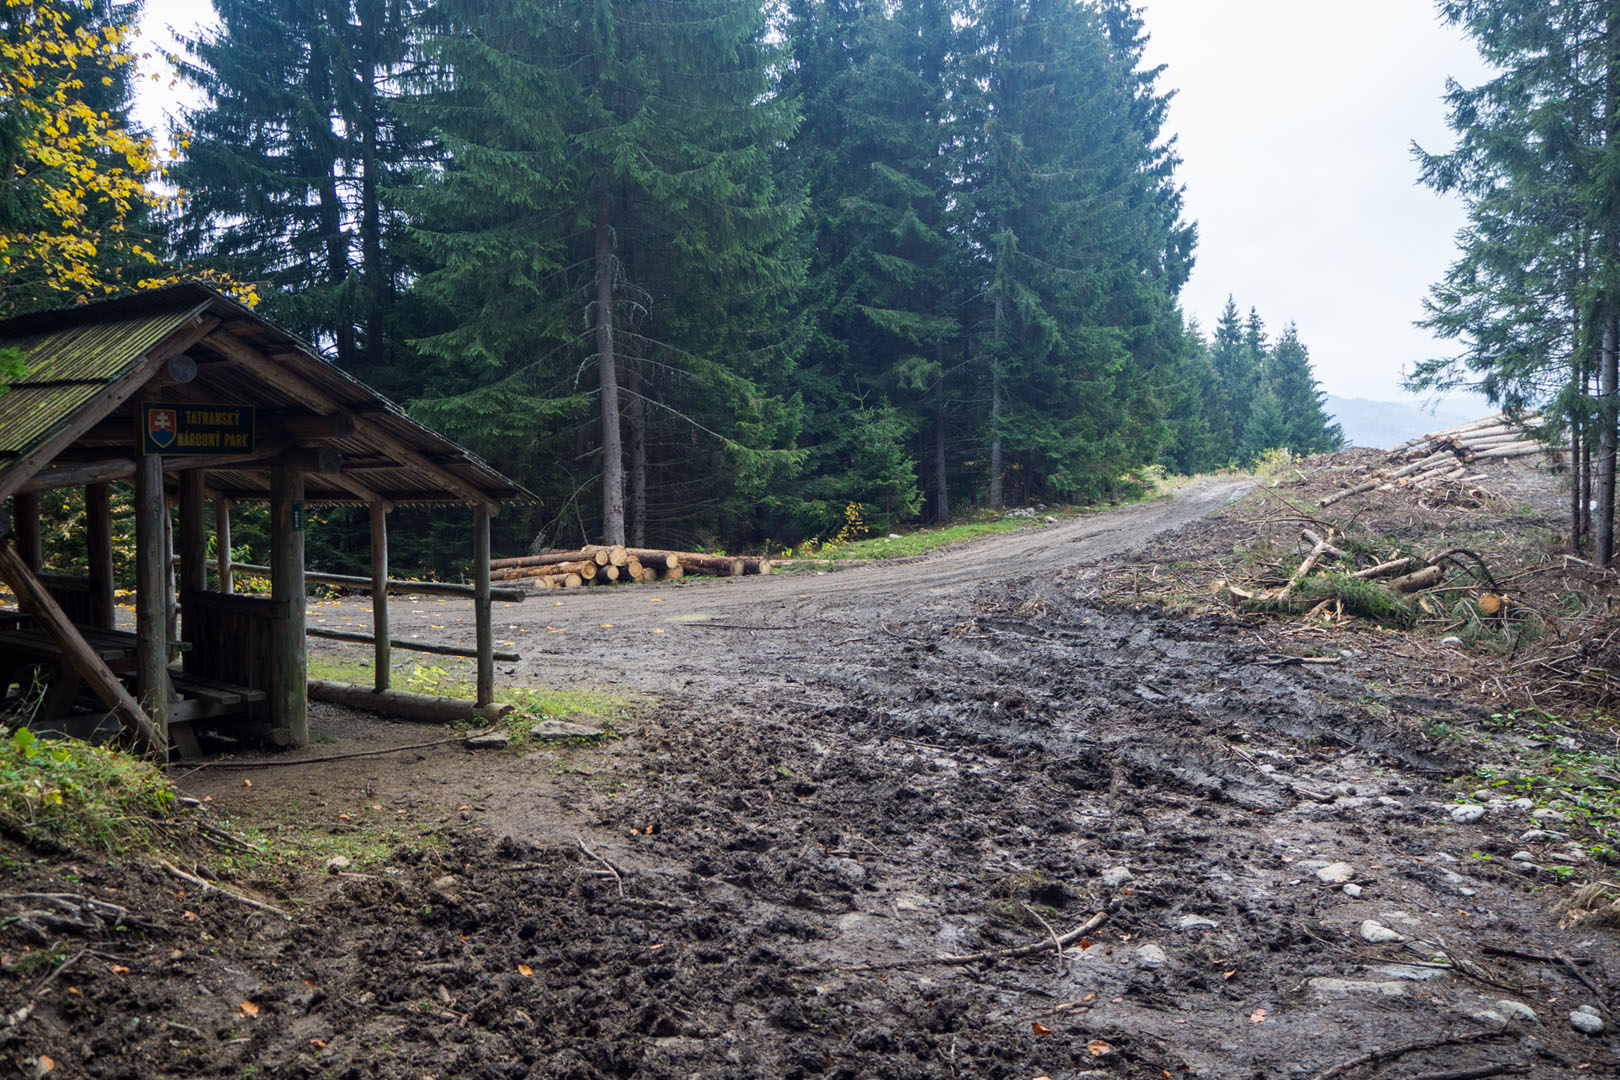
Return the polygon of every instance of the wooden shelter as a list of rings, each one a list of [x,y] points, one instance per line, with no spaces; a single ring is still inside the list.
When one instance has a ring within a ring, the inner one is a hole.
[[[388,574],[386,514],[402,503],[471,506],[475,584],[457,587],[475,598],[478,705],[493,698],[489,520],[503,505],[533,498],[463,448],[408,418],[400,409],[252,311],[201,284],[187,283],[104,301],[0,321],[0,350],[20,350],[25,373],[0,398],[0,506],[11,499],[10,534],[0,541],[0,572],[34,622],[0,622],[0,696],[22,664],[53,678],[46,701],[69,702],[83,681],[134,737],[160,757],[191,744],[189,723],[229,715],[283,745],[307,745],[304,529],[308,505],[365,504],[371,514],[373,630],[377,692],[388,691],[389,639]],[[85,497],[88,574],[78,578],[41,572],[39,492],[82,485]],[[234,594],[229,535],[232,504],[246,500],[268,501],[271,515],[269,597]],[[136,632],[120,632],[115,625],[110,484],[133,486],[136,530]],[[214,507],[216,575],[210,591],[206,505]],[[178,504],[177,528],[171,527],[170,504]],[[178,561],[178,597],[170,567]]]

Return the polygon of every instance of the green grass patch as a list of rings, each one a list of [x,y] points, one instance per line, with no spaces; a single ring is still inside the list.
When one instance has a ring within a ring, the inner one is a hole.
[[[1606,863],[1620,862],[1620,753],[1586,749],[1560,733],[1570,730],[1549,713],[1538,710],[1517,710],[1493,715],[1489,727],[1496,730],[1511,729],[1548,739],[1547,743],[1529,750],[1503,743],[1498,747],[1509,752],[1512,758],[1506,768],[1484,767],[1458,782],[1475,787],[1482,786],[1499,793],[1502,798],[1530,798],[1538,808],[1548,808],[1565,815],[1571,824],[1547,825],[1580,837],[1589,854]],[[1611,718],[1593,715],[1588,722],[1612,728]]]
[[[0,823],[12,837],[34,846],[121,851],[149,848],[160,835],[160,822],[168,818],[175,798],[172,784],[155,765],[117,750],[72,739],[41,739],[25,728],[0,728]]]
[[[542,719],[556,719],[607,727],[632,715],[637,699],[628,693],[574,687],[562,688],[515,686],[496,686],[495,701],[515,706],[504,722],[514,742],[528,739],[528,728]],[[393,664],[391,685],[394,689],[419,694],[472,699],[476,691],[476,663],[471,658],[448,658],[432,663],[406,661]],[[372,668],[368,661],[309,656],[308,677],[370,687],[373,681]]]
[[[998,518],[974,521],[942,527],[852,541],[821,549],[813,557],[818,560],[834,561],[901,558],[924,554],[933,550],[985,536],[1001,534],[1034,527],[1048,527],[1041,518]]]

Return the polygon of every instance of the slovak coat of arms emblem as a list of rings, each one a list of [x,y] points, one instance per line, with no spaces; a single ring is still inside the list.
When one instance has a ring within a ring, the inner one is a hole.
[[[176,438],[177,414],[175,409],[151,409],[148,413],[148,439],[158,447],[167,447]]]

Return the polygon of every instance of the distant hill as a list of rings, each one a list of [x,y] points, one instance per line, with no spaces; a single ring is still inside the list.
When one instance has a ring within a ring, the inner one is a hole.
[[[1324,401],[1324,410],[1342,426],[1348,445],[1381,449],[1388,449],[1425,434],[1474,420],[1490,414],[1487,408],[1473,415],[1444,410],[1432,412],[1414,405],[1357,398],[1344,398],[1329,394]]]

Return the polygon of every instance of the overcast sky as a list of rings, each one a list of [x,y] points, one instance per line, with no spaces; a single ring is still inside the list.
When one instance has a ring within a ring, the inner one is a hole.
[[[1451,147],[1441,98],[1448,75],[1470,85],[1486,75],[1474,49],[1458,32],[1441,25],[1429,0],[1362,0],[1347,4],[1284,0],[1145,0],[1151,62],[1168,65],[1161,84],[1176,91],[1169,127],[1178,134],[1188,215],[1198,222],[1197,266],[1183,297],[1184,309],[1210,330],[1231,293],[1245,312],[1254,305],[1274,332],[1292,320],[1309,348],[1324,389],[1340,395],[1399,401],[1402,368],[1451,348],[1413,326],[1429,285],[1443,275],[1454,255],[1454,235],[1465,219],[1460,206],[1418,186],[1409,147],[1413,139],[1431,151]],[[1458,400],[1464,412],[1480,406]]]
[[[1408,401],[1398,388],[1403,368],[1449,348],[1413,326],[1428,286],[1442,275],[1454,255],[1454,234],[1463,222],[1461,207],[1418,186],[1410,143],[1441,150],[1451,144],[1441,97],[1448,75],[1473,84],[1485,73],[1472,47],[1455,31],[1441,26],[1430,0],[1366,0],[1340,5],[1311,0],[1143,0],[1150,35],[1149,60],[1169,66],[1161,85],[1176,90],[1169,127],[1178,134],[1188,215],[1199,223],[1197,266],[1183,297],[1185,310],[1210,329],[1230,292],[1244,311],[1256,306],[1274,333],[1293,320],[1309,348],[1324,389],[1334,394]],[[147,27],[191,28],[208,8],[196,0],[148,0]],[[141,118],[155,126],[174,101],[166,79],[148,83]],[[1454,400],[1447,407],[1483,412],[1479,404]]]

